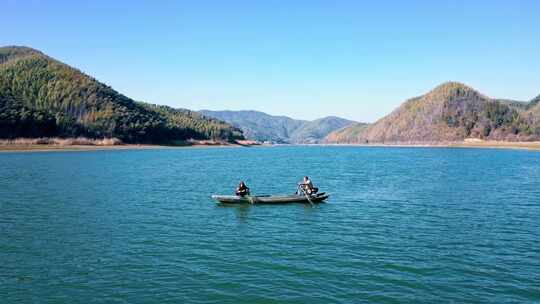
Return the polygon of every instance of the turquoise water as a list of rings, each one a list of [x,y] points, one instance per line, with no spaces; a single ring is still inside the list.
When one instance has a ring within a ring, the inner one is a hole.
[[[511,303],[531,303],[540,301],[540,153],[515,150],[328,147],[277,147],[261,148],[164,149],[129,151],[14,153],[0,153],[0,298],[2,303],[415,303]],[[333,193],[328,203],[313,208],[303,205],[218,207],[208,198],[213,193],[230,194],[239,179],[245,179],[255,193],[293,193],[297,181],[307,173],[321,189]]]

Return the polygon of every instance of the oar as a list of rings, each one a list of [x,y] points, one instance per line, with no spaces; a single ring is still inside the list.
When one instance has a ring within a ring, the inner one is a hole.
[[[252,203],[252,206],[255,202],[253,196],[249,195],[248,194],[248,199],[251,205]]]
[[[301,190],[304,194],[308,201],[311,205],[313,208],[314,204],[311,200],[306,192],[302,187]]]

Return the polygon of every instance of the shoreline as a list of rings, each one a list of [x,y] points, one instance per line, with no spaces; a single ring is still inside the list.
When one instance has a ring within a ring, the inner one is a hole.
[[[6,144],[0,145],[0,153],[11,152],[45,152],[94,151],[125,150],[175,149],[194,148],[222,148],[261,147],[295,146],[293,144],[284,144],[270,145],[264,144],[242,143],[194,143],[187,145],[163,145],[141,144],[103,145],[69,145],[47,144]],[[298,144],[298,146],[318,146],[341,147],[379,147],[412,148],[462,148],[507,149],[512,149],[534,151],[540,151],[540,141],[530,142],[514,142],[492,141],[478,141],[473,141],[454,142],[440,143],[415,143],[407,144],[403,143],[389,144]]]
[[[86,151],[95,151],[118,150],[141,150],[157,148],[167,148],[166,146],[142,145],[102,145],[98,146],[88,145],[60,145],[38,144],[22,145],[14,144],[12,145],[0,145],[0,153],[13,152],[53,152]]]
[[[174,149],[197,148],[229,148],[250,147],[250,145],[236,144],[202,144],[180,145],[175,146],[171,145],[134,144],[110,145],[66,145],[44,144],[14,144],[0,145],[0,153],[19,152],[82,152],[120,150],[140,150],[163,149]]]
[[[388,143],[358,144],[319,144],[323,146],[340,146],[363,147],[385,147],[408,148],[462,148],[507,149],[511,149],[535,151],[540,151],[540,141],[528,142],[516,142],[494,141],[470,141],[466,140],[461,142],[452,142],[430,143],[398,143],[392,144]]]
[[[28,138],[0,139],[0,153],[5,152],[38,152],[61,151],[94,151],[117,150],[135,150],[158,149],[189,148],[195,148],[242,147],[248,147],[260,145],[258,142],[249,140],[237,140],[232,142],[217,140],[196,140],[192,139],[181,141],[177,141],[171,144],[132,144],[124,143],[120,140],[116,138],[112,138],[94,139],[82,137],[72,138],[59,138],[55,137],[49,138],[45,137],[43,138]]]

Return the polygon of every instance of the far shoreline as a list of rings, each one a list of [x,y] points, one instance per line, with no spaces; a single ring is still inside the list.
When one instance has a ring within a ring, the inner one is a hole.
[[[97,145],[68,145],[46,144],[0,144],[0,153],[13,152],[62,152],[105,151],[128,150],[174,149],[197,148],[230,148],[253,147],[308,146],[333,147],[377,147],[400,148],[468,148],[491,149],[509,149],[533,151],[540,151],[540,141],[528,142],[514,142],[494,141],[472,140],[468,140],[460,142],[428,143],[382,143],[364,144],[346,143],[340,144],[332,143],[310,144],[266,144],[256,143],[252,141],[241,143],[208,142],[194,143],[183,145],[166,145],[144,144]]]
[[[528,142],[517,142],[495,141],[471,140],[467,140],[459,142],[424,143],[383,143],[361,144],[351,143],[337,144],[333,143],[323,144],[319,144],[322,146],[340,146],[363,147],[380,147],[413,148],[468,148],[491,149],[514,149],[519,150],[540,151],[540,141]]]
[[[87,151],[100,151],[123,150],[139,150],[162,149],[175,149],[179,148],[183,149],[188,148],[225,148],[248,147],[261,145],[251,141],[223,142],[202,140],[204,141],[187,141],[183,144],[171,145],[147,144],[76,144],[34,143],[6,142],[0,143],[0,153],[13,152],[63,152],[78,151],[82,152]]]
[[[207,148],[242,147],[241,145],[200,145],[178,146],[156,145],[144,145],[128,144],[126,145],[96,146],[84,145],[58,146],[60,145],[0,145],[0,153],[13,152],[63,152],[78,151],[82,152],[87,151],[107,151],[130,150],[140,150],[163,149]]]

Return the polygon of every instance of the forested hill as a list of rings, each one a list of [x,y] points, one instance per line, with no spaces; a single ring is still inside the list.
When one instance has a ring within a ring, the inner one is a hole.
[[[72,137],[83,136],[93,138],[105,138],[114,137],[128,143],[172,143],[189,139],[209,139],[229,141],[243,138],[241,131],[222,121],[202,116],[198,112],[136,102],[82,72],[31,48],[23,47],[1,47],[0,52],[0,138],[56,136],[61,137]]]
[[[262,112],[249,110],[239,111],[217,111],[203,110],[200,111],[203,115],[216,118],[232,124],[242,130],[247,139],[262,141],[268,141],[278,143],[318,143],[322,140],[331,132],[353,123],[353,121],[331,116],[311,121],[293,119],[285,116],[274,116]]]
[[[448,82],[441,85],[424,95],[410,99],[388,115],[368,126],[353,126],[331,134],[327,138],[327,142],[342,143],[432,143],[452,141],[459,141],[470,138],[510,141],[521,141],[540,140],[540,109],[535,98],[530,103],[507,100],[492,99],[463,84],[455,82]]]
[[[328,134],[324,140],[325,142],[329,143],[352,144],[356,143],[360,143],[360,139],[363,133],[370,125],[366,123],[355,123],[355,124],[336,130]]]
[[[528,107],[529,108],[533,108],[537,107],[536,108],[540,107],[540,95],[538,95],[538,96],[534,98],[529,102]]]

